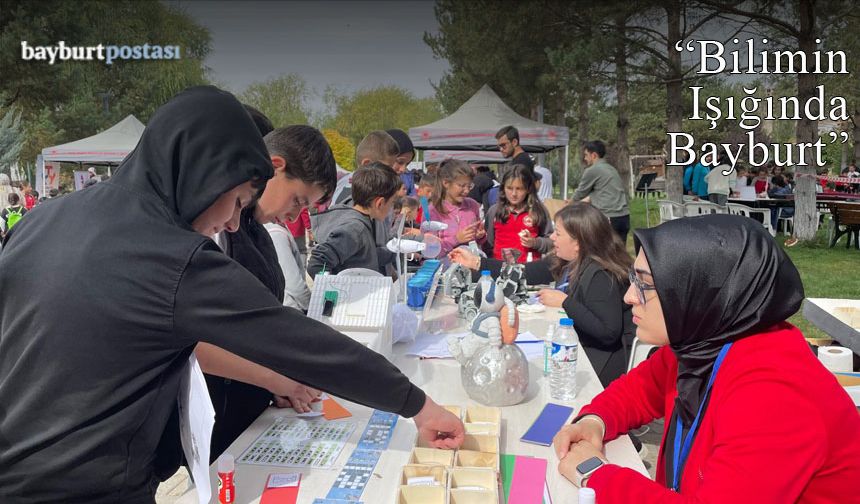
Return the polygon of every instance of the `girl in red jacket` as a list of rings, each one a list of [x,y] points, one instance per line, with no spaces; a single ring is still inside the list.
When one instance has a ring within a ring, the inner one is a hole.
[[[639,340],[665,346],[625,376],[615,381],[582,410],[578,420],[559,431],[554,441],[560,472],[575,483],[595,489],[600,504],[692,502],[703,503],[860,503],[857,483],[860,479],[860,415],[833,375],[816,360],[798,329],[784,321],[799,309],[804,296],[798,271],[759,223],[739,216],[709,215],[672,221],[657,227],[635,231],[638,251],[625,300],[632,308]],[[663,416],[666,428],[657,462],[656,481],[608,462],[603,452],[604,442]]]
[[[549,236],[552,231],[551,220],[547,211],[538,197],[534,171],[523,165],[514,165],[504,176],[501,183],[503,190],[499,192],[499,201],[490,207],[485,217],[487,234],[486,250],[492,253],[493,259],[503,259],[502,249],[511,248],[521,251],[517,262],[523,263],[527,261],[528,253],[532,253],[532,259],[536,260],[552,250],[553,243]]]

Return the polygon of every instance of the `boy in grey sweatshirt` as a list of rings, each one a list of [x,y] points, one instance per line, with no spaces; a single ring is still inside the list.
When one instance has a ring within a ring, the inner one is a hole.
[[[375,237],[373,220],[377,221],[377,227],[389,215],[396,195],[402,184],[401,179],[391,167],[383,163],[375,162],[356,170],[352,176],[352,205],[336,205],[329,210],[330,218],[320,220],[314,230],[318,245],[311,251],[308,264],[308,272],[312,277],[324,270],[336,274],[348,268],[365,268],[385,273],[385,265],[380,263]]]

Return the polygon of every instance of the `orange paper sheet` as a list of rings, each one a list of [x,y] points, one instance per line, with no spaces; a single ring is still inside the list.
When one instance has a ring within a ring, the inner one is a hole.
[[[333,420],[352,416],[350,412],[330,397],[323,401],[323,415],[326,420]]]

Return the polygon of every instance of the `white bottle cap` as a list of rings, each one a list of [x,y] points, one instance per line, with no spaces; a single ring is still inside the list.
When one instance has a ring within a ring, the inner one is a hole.
[[[228,473],[233,472],[235,467],[234,462],[234,456],[231,454],[226,452],[219,456],[218,461],[218,467],[217,471],[220,473]]]
[[[578,494],[578,502],[581,504],[596,504],[596,495],[594,489],[588,488],[580,488]]]

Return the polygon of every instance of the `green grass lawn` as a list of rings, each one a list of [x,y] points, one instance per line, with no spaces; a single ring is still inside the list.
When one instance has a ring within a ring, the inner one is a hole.
[[[841,298],[860,299],[860,252],[852,248],[846,250],[844,237],[832,250],[827,243],[827,229],[821,228],[815,241],[808,244],[799,244],[785,250],[800,272],[806,297]],[[646,227],[645,203],[644,199],[636,198],[630,202],[631,220],[631,228]],[[825,338],[828,336],[805,320],[799,311],[789,321],[799,327],[807,338]],[[651,226],[657,225],[659,221],[656,199],[649,199],[648,203]],[[786,239],[780,232],[775,240],[781,245]],[[627,243],[629,251],[633,254],[633,241],[631,236]]]

